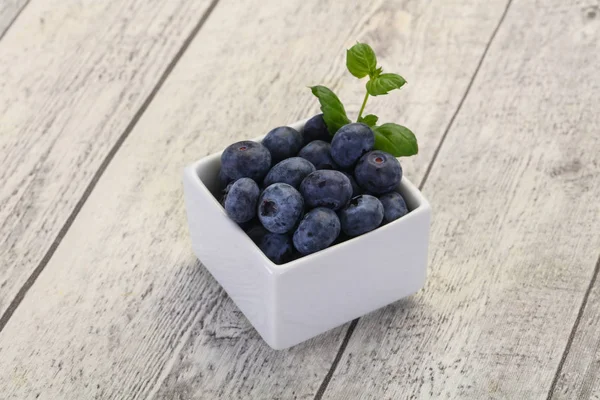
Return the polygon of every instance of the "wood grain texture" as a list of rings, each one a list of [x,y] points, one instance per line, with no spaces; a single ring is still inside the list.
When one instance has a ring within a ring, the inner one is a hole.
[[[0,38],[2,38],[5,32],[8,28],[15,18],[26,4],[28,0],[2,0],[0,3]]]
[[[514,0],[439,155],[423,190],[433,205],[433,216],[429,276],[425,290],[413,297],[361,318],[323,398],[406,399],[545,399],[594,270],[600,246],[600,188],[599,137],[600,120],[596,105],[600,103],[598,35],[598,23],[581,14],[586,2],[533,2]]]
[[[0,149],[0,259],[0,316],[40,262],[63,226],[106,156],[151,92],[175,55],[207,9],[209,1],[120,1],[98,2],[53,0],[30,3],[0,43]]]
[[[345,330],[339,328],[310,342],[280,353],[268,349],[206,271],[193,260],[186,226],[181,189],[181,167],[242,137],[255,137],[273,127],[314,114],[318,107],[305,85],[323,82],[337,89],[351,113],[357,114],[364,86],[344,72],[345,49],[358,39],[374,44],[383,65],[403,73],[410,80],[406,90],[369,104],[367,112],[378,111],[383,120],[403,122],[419,133],[422,155],[404,165],[409,176],[422,175],[454,110],[458,104],[504,6],[504,1],[435,3],[405,1],[352,3],[312,1],[242,3],[222,0],[106,171],[42,274],[0,335],[0,382],[9,398],[112,398],[262,398],[312,398],[334,359]]]
[[[582,400],[600,400],[600,336],[597,332],[600,332],[600,286],[597,274],[594,284],[591,288],[589,296],[576,330],[568,354],[557,378],[557,382],[551,397],[554,400],[569,400],[573,399]],[[600,270],[600,258],[596,268]]]

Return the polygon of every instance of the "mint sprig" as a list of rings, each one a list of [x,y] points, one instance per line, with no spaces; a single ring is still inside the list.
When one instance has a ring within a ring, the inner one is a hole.
[[[388,94],[391,90],[400,89],[405,83],[406,85],[406,80],[401,76],[397,74],[389,73],[384,73],[378,76],[373,77],[367,82],[366,87],[368,93],[373,96],[384,95]]]
[[[373,131],[375,135],[375,148],[390,153],[396,157],[411,156],[418,153],[418,144],[415,136],[412,131],[405,127],[394,123],[387,123],[380,126],[373,127]]]
[[[351,74],[360,79],[368,75],[371,76],[375,74],[377,61],[375,54],[371,47],[366,44],[358,43],[351,48],[347,50],[347,54],[346,65]]]
[[[370,114],[368,115],[367,115],[358,119],[357,122],[361,122],[371,127],[374,127],[376,124],[378,120],[378,118],[376,115]]]
[[[357,78],[361,79],[368,76],[369,78],[366,84],[366,92],[357,118],[357,122],[365,123],[371,127],[375,134],[375,149],[385,151],[396,157],[409,156],[418,154],[418,144],[415,135],[406,127],[393,123],[387,123],[377,126],[378,116],[371,114],[362,116],[366,106],[369,96],[376,96],[385,95],[404,86],[407,81],[401,76],[394,73],[383,73],[383,67],[377,67],[377,59],[375,53],[371,47],[364,43],[357,43],[347,50],[346,66],[350,73]],[[329,89],[324,86],[312,86],[311,91],[319,100],[324,120],[331,135],[335,134],[339,128],[351,122],[347,116],[344,106],[337,96]]]
[[[351,122],[347,116],[345,109],[342,103],[333,91],[324,86],[317,85],[312,87],[311,88],[312,93],[318,98],[321,106],[321,110],[323,113],[323,118],[331,135],[334,135],[337,130],[343,126]]]

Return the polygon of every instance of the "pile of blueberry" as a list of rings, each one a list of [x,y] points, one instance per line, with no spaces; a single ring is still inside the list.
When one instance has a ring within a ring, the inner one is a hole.
[[[395,191],[402,177],[402,169],[397,159],[388,153],[374,149],[374,132],[364,123],[351,123],[343,126],[331,138],[321,113],[307,121],[302,133],[290,127],[278,127],[269,132],[261,143],[250,141],[237,142],[227,147],[221,157],[220,183],[224,189],[222,203],[230,218],[239,224],[266,255],[275,263],[282,264],[298,257],[319,251],[349,238],[364,234],[405,215],[408,211],[404,198]]]

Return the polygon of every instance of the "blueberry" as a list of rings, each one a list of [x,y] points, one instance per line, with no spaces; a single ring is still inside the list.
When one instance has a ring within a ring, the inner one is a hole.
[[[331,244],[331,246],[335,246],[336,245],[344,242],[350,240],[348,239],[352,239],[342,231],[339,235],[337,239]]]
[[[346,205],[351,198],[352,194],[352,186],[348,178],[343,172],[328,170],[320,170],[312,173],[303,180],[300,186],[300,190],[307,204],[310,208],[321,207],[329,208],[334,210],[338,210]]]
[[[293,261],[301,258],[305,256],[304,255],[300,253],[294,248],[294,253],[293,251],[292,257],[290,261]]]
[[[251,178],[258,182],[261,181],[271,167],[271,155],[268,149],[260,143],[249,141],[242,141],[233,144],[227,147],[222,154],[221,159],[221,166],[224,174],[235,180],[245,177]]]
[[[395,192],[391,192],[386,194],[379,197],[379,201],[380,200],[384,208],[384,222],[388,223],[397,219],[407,214],[408,212],[407,206],[403,197],[399,193]]]
[[[260,191],[258,185],[251,178],[241,178],[228,186],[224,201],[224,207],[229,217],[236,222],[241,223],[249,221],[256,215],[256,206]]]
[[[303,137],[301,133],[291,127],[283,126],[274,129],[269,132],[262,141],[262,143],[269,151],[271,153],[272,163],[276,163],[287,158],[295,156],[299,152],[303,145]]]
[[[376,197],[369,195],[361,195],[352,199],[348,205],[339,212],[339,216],[343,232],[349,236],[358,236],[373,230],[380,226],[384,216],[384,208],[382,204]]]
[[[244,222],[238,223],[238,225],[242,230],[246,232],[250,229],[257,225],[257,224],[260,225],[260,223],[255,215],[251,220]]]
[[[292,260],[293,256],[293,247],[291,237],[288,235],[272,233],[267,233],[260,242],[259,247],[270,260],[277,264],[282,264]]]
[[[350,168],[358,161],[361,156],[370,151],[373,150],[375,139],[373,131],[366,124],[358,123],[351,123],[341,127],[336,133],[331,142],[331,155],[335,162],[342,168]]]
[[[275,165],[268,173],[264,180],[264,186],[268,186],[274,183],[286,183],[296,188],[298,188],[304,178],[316,170],[313,164],[303,158],[297,157],[293,157],[284,160]]]
[[[296,225],[302,215],[304,207],[304,202],[300,193],[293,187],[284,183],[275,183],[264,190],[259,199],[258,212],[259,219],[265,228],[271,232],[276,233],[285,233],[291,231]]]
[[[259,221],[255,219],[255,222],[250,224],[249,226],[244,229],[246,233],[254,243],[259,244],[264,236],[269,233]]]
[[[307,160],[315,166],[317,170],[328,169],[337,169],[339,168],[331,156],[330,150],[332,145],[322,140],[316,140],[311,142],[301,149],[298,156]]]
[[[348,177],[352,186],[352,197],[355,197],[359,195],[363,192],[359,185],[357,184],[355,179],[354,178],[350,173],[344,172],[342,170],[342,173]]]
[[[219,185],[219,189],[223,189],[227,187],[233,180],[226,175],[225,174],[223,171],[223,169],[220,169],[219,172],[218,177]]]
[[[221,196],[219,201],[222,206],[225,207],[225,201],[230,190],[233,184],[233,182],[228,184],[227,184],[223,190],[221,192]]]
[[[325,123],[323,118],[323,114],[318,114],[311,118],[305,123],[303,131],[303,136],[305,145],[315,140],[319,140],[327,142],[330,142],[332,138]]]
[[[402,169],[400,164],[397,159],[390,154],[382,151],[377,150],[368,153],[361,157],[357,164],[354,172],[357,183],[364,189],[375,194],[384,194],[393,191],[398,185],[402,177]]]
[[[341,226],[340,221],[335,212],[327,208],[316,208],[305,214],[293,236],[294,247],[302,254],[307,255],[325,249],[334,242],[340,233]]]

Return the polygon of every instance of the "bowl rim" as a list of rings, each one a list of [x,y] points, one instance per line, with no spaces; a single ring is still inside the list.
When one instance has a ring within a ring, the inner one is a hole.
[[[232,221],[235,229],[242,233],[246,241],[257,249],[271,273],[279,274],[291,271],[298,268],[301,268],[303,264],[319,262],[319,258],[328,256],[335,251],[341,251],[349,246],[355,247],[359,241],[370,233],[351,238],[343,242],[319,251],[288,262],[283,264],[276,264],[267,257],[238,224]],[[404,175],[401,181],[395,191],[402,191],[405,198],[408,193],[416,205],[410,212],[396,220],[377,228],[373,231],[385,232],[386,230],[390,230],[400,224],[405,223],[410,219],[417,218],[421,215],[430,211],[431,207],[428,201],[417,187]],[[220,151],[206,156],[185,167],[184,173],[188,176],[197,188],[204,194],[209,196],[216,207],[218,207],[226,215],[224,208],[199,176],[199,172],[206,166],[215,162],[220,163],[222,151]],[[302,129],[305,123],[308,119],[287,125],[295,129]],[[249,140],[258,142],[267,135],[263,135]]]

